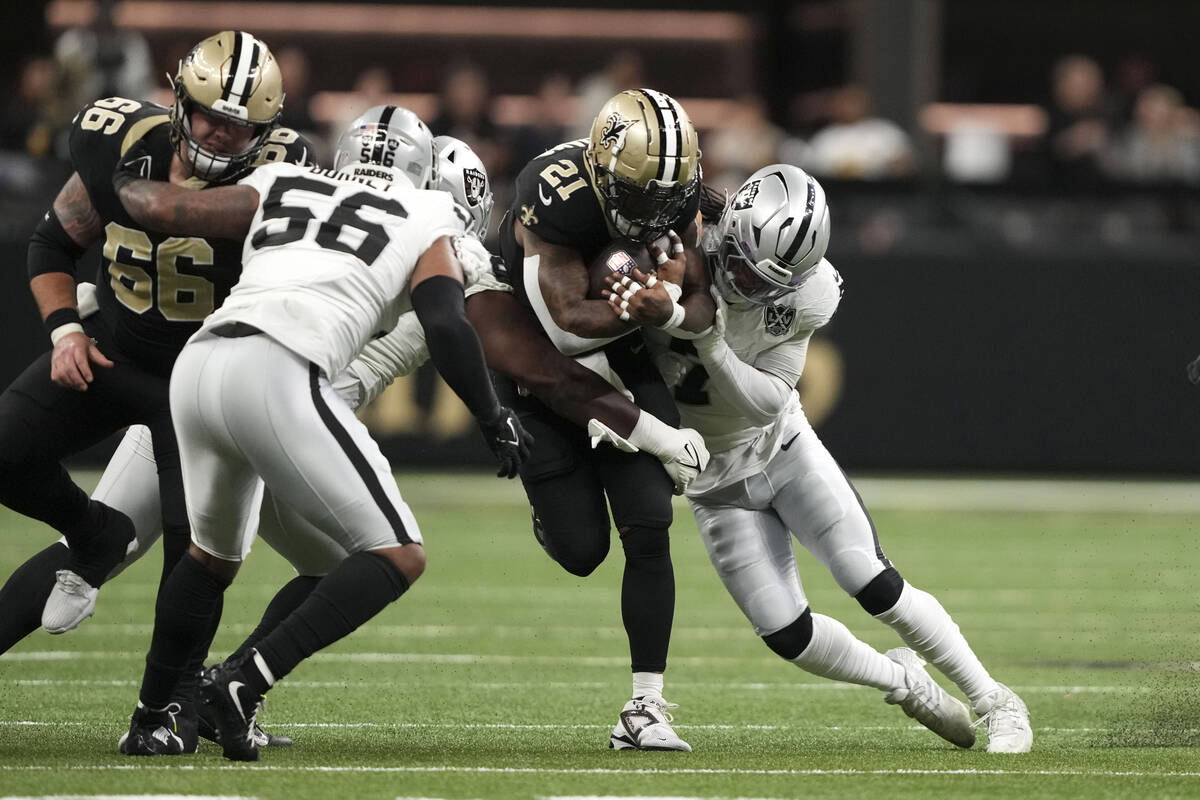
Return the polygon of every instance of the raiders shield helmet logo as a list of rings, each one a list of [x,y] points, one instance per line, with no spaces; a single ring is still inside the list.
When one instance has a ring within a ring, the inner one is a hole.
[[[734,198],[732,208],[735,210],[743,210],[751,207],[757,195],[761,181],[755,180],[742,186]]]
[[[776,305],[765,305],[764,310],[765,331],[772,336],[783,336],[788,333],[796,315],[795,307]]]
[[[486,176],[480,170],[470,167],[466,167],[463,172],[466,198],[469,205],[473,207],[478,207],[482,203],[486,186]]]
[[[622,118],[617,112],[610,114],[601,133],[600,140],[601,147],[609,150],[616,154],[623,148],[626,131],[631,127],[633,121]]]

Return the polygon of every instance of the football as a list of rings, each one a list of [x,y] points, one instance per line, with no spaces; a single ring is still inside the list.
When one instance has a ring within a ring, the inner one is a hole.
[[[610,275],[628,275],[636,268],[647,274],[651,273],[654,267],[653,262],[645,245],[639,241],[627,238],[618,238],[609,243],[593,261],[589,267],[589,289],[588,298],[593,299],[603,299],[602,290],[608,288],[606,278]]]

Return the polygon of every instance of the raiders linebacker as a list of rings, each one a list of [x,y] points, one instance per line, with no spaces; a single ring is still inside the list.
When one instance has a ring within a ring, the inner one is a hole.
[[[700,155],[695,130],[685,111],[674,99],[658,91],[641,89],[622,92],[609,100],[598,113],[589,138],[563,143],[532,160],[518,175],[513,203],[500,226],[500,244],[514,292],[561,352],[573,355],[621,389],[629,391],[639,407],[672,424],[678,420],[674,404],[642,347],[636,324],[613,318],[602,298],[588,298],[588,266],[610,241],[623,235],[651,243],[671,230],[671,254],[687,266],[686,279],[645,290],[646,324],[665,327],[680,336],[693,336],[712,325],[713,306],[699,250],[696,220],[700,196]],[[533,511],[535,535],[548,554],[568,572],[586,577],[607,557],[610,541],[609,508],[626,557],[620,602],[631,654],[633,692],[608,740],[612,748],[691,750],[670,726],[662,691],[674,606],[674,581],[669,552],[672,483],[656,460],[634,450],[622,435],[600,425],[589,425],[591,434],[608,442],[592,449],[588,431],[533,397],[520,396],[509,383],[501,390],[535,438],[534,450],[520,474]],[[697,447],[692,472],[702,470],[708,453]],[[669,257],[652,243],[651,254],[664,259]],[[639,424],[631,434],[647,435]]]
[[[966,706],[943,691],[923,669],[921,657],[934,664],[964,692],[988,728],[988,752],[1027,753],[1033,741],[1027,711],[1019,696],[990,677],[951,618],[934,597],[906,582],[882,552],[872,522],[854,489],[808,423],[794,388],[802,372],[810,336],[831,319],[841,297],[841,278],[824,256],[829,240],[829,212],[821,185],[795,166],[775,165],[760,169],[746,181],[704,235],[705,250],[722,303],[712,332],[688,342],[656,334],[651,343],[661,368],[673,387],[684,421],[702,431],[713,457],[687,494],[711,560],[727,588],[769,649],[811,673],[885,691],[885,699],[959,747],[971,747],[976,736]],[[798,577],[789,530],[871,615],[893,628],[907,646],[879,654],[835,619],[810,611]],[[644,310],[636,287],[623,308],[612,294],[613,311],[638,318]],[[624,281],[619,291],[629,295],[631,281]]]
[[[172,723],[172,691],[246,552],[264,486],[350,553],[315,588],[312,594],[243,657],[212,669],[201,692],[213,711],[224,754],[234,760],[257,760],[258,747],[253,738],[254,710],[267,690],[310,654],[347,635],[401,595],[424,572],[425,559],[419,528],[396,486],[386,459],[331,383],[377,331],[393,329],[403,311],[416,311],[434,364],[477,419],[505,477],[513,477],[528,452],[529,439],[516,416],[496,400],[477,339],[463,312],[463,266],[451,240],[463,232],[468,218],[447,193],[413,188],[427,183],[433,162],[432,135],[415,117],[406,146],[427,151],[426,170],[389,152],[389,117],[408,111],[387,106],[379,125],[362,126],[335,158],[337,172],[279,164],[256,171],[236,186],[197,193],[131,176],[129,156],[114,180],[125,208],[145,224],[193,234],[245,237],[244,271],[225,305],[205,322],[181,353],[171,380],[171,404],[180,446],[194,541],[163,586],[138,704],[121,747],[126,752],[142,752],[145,741]]]
[[[0,653],[38,627],[47,595],[56,584],[72,594],[91,595],[126,552],[135,534],[128,516],[86,496],[59,463],[62,459],[129,425],[142,422],[152,430],[161,499],[165,571],[186,549],[189,536],[176,443],[168,409],[168,377],[179,350],[205,317],[225,299],[241,268],[241,243],[213,237],[163,235],[140,224],[125,211],[112,189],[113,168],[136,145],[141,155],[136,167],[147,178],[196,188],[233,182],[257,165],[277,161],[309,162],[312,148],[296,132],[275,126],[284,101],[281,74],[266,44],[244,32],[224,31],[198,43],[181,62],[173,81],[175,101],[171,109],[118,96],[95,101],[76,115],[69,138],[73,172],[31,239],[28,256],[31,288],[50,334],[53,350],[39,358],[0,396],[0,503],[53,526],[65,538],[24,563],[0,591]],[[101,243],[98,312],[82,323],[76,304],[75,263],[92,243]]]

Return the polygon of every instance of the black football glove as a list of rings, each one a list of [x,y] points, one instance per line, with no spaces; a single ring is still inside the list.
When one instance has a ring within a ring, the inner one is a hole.
[[[152,167],[152,159],[147,142],[143,139],[134,143],[120,158],[114,171],[113,178],[114,190],[119,194],[121,188],[132,181],[140,179],[150,179]]]
[[[1199,356],[1187,365],[1187,374],[1191,383],[1198,385],[1200,385],[1200,356]]]
[[[497,476],[511,479],[517,475],[520,466],[529,456],[533,438],[522,426],[517,415],[509,408],[501,406],[497,415],[490,421],[479,420],[480,428],[488,445],[500,464]]]

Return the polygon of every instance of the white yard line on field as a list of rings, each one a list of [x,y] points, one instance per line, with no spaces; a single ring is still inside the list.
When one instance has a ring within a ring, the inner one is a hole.
[[[227,771],[297,773],[344,773],[398,774],[409,773],[526,775],[659,775],[668,776],[691,775],[829,776],[976,776],[1053,777],[1058,776],[1120,778],[1200,778],[1200,771],[1176,771],[1056,769],[781,769],[715,768],[558,768],[467,766],[457,765],[389,766],[218,764],[163,765],[139,763],[134,764],[16,765],[0,765],[0,772],[107,771],[138,771],[223,772]]]

